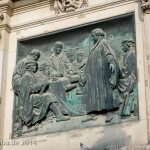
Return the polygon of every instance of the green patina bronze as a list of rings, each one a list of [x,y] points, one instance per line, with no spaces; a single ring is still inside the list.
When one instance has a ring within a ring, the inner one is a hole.
[[[116,18],[112,18],[109,20],[101,21],[64,31],[24,40],[18,42],[18,47],[17,62],[12,79],[12,84],[15,95],[14,101],[14,118],[13,133],[14,137],[21,136],[29,136],[39,134],[58,132],[82,128],[91,127],[121,122],[122,118],[126,118],[128,120],[132,120],[138,117],[138,100],[136,56],[135,44],[134,21],[133,13]],[[102,118],[105,114],[105,120]]]

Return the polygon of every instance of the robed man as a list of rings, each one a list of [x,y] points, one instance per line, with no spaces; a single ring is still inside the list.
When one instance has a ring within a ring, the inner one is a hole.
[[[107,112],[107,116],[105,122],[110,122],[112,119],[112,113],[109,113],[113,110],[118,107],[118,105],[117,101],[113,100],[113,89],[115,88],[117,80],[118,72],[115,54],[111,44],[109,40],[106,38],[106,34],[102,29],[98,28],[92,31],[92,39],[94,43],[94,45],[89,54],[89,55],[85,72],[85,80],[87,88],[86,96],[85,101],[86,99],[87,113],[91,114],[104,111]]]

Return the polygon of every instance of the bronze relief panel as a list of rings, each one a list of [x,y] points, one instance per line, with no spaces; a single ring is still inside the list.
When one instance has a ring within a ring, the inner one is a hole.
[[[14,92],[14,114],[13,135],[14,137],[23,136],[28,136],[58,132],[62,132],[70,130],[79,129],[90,127],[96,127],[109,124],[119,123],[125,120],[133,120],[138,119],[138,102],[136,54],[135,43],[134,22],[134,18],[133,14],[126,15],[99,22],[97,22],[80,27],[56,33],[52,33],[44,36],[18,41],[18,50],[16,67],[13,74],[12,80],[12,84]]]

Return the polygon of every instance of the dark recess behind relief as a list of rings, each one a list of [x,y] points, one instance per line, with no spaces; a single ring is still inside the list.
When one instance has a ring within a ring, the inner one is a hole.
[[[96,28],[101,28],[106,32],[108,37],[112,36],[110,35],[116,36],[120,33],[123,34],[131,32],[134,33],[134,15],[132,14],[126,14],[128,15],[124,15],[117,17],[105,20],[97,21],[96,23],[94,22],[88,24],[81,27],[73,27],[73,29],[66,29],[66,31],[59,31],[56,33],[49,33],[49,34],[38,37],[36,37],[19,41],[18,42],[18,51],[17,58],[21,58],[24,57],[29,54],[29,52],[33,49],[38,49],[42,51],[46,51],[47,49],[44,48],[49,47],[50,50],[56,41],[62,41],[65,45],[66,46],[76,47],[79,42],[90,36],[91,31]],[[124,27],[124,28],[121,27],[125,26]]]

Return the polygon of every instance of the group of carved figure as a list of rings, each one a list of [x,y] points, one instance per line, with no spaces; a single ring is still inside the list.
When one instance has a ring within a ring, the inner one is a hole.
[[[105,122],[110,122],[113,118],[113,112],[118,109],[118,115],[123,116],[129,116],[131,112],[137,110],[137,95],[135,91],[136,87],[136,59],[134,41],[132,38],[125,38],[122,42],[122,50],[125,51],[121,61],[118,61],[114,50],[110,41],[106,37],[106,33],[101,29],[96,29],[92,31],[92,38],[94,45],[89,54],[85,72],[84,80],[87,85],[87,95],[86,99],[87,111],[90,115],[91,119],[95,117],[95,112],[99,112],[106,111],[107,115]]]
[[[49,57],[50,63],[45,62],[38,67],[38,61],[40,57],[40,51],[36,49],[32,50],[28,56],[20,60],[17,64],[13,74],[12,80],[12,84],[14,92],[18,98],[18,102],[17,107],[19,121],[18,132],[22,133],[22,129],[23,125],[29,126],[37,124],[44,118],[46,117],[49,112],[53,112],[57,122],[70,120],[71,118],[69,114],[66,109],[62,106],[52,89],[52,86],[54,83],[61,82],[64,88],[67,92],[77,87],[76,82],[81,86],[84,87],[84,102],[86,105],[86,113],[88,114],[88,118],[82,121],[92,120],[95,119],[97,114],[102,112],[106,112],[107,114],[105,122],[110,122],[113,118],[113,112],[117,111],[119,116],[128,116],[137,109],[137,100],[135,92],[136,86],[136,59],[134,41],[132,38],[125,38],[122,42],[122,49],[124,52],[121,61],[118,61],[114,50],[111,43],[106,36],[106,33],[102,29],[98,28],[92,31],[93,48],[90,50],[89,55],[86,60],[82,49],[77,52],[75,60],[71,63],[63,51],[64,45],[62,42],[56,42],[53,47],[54,53]]]

